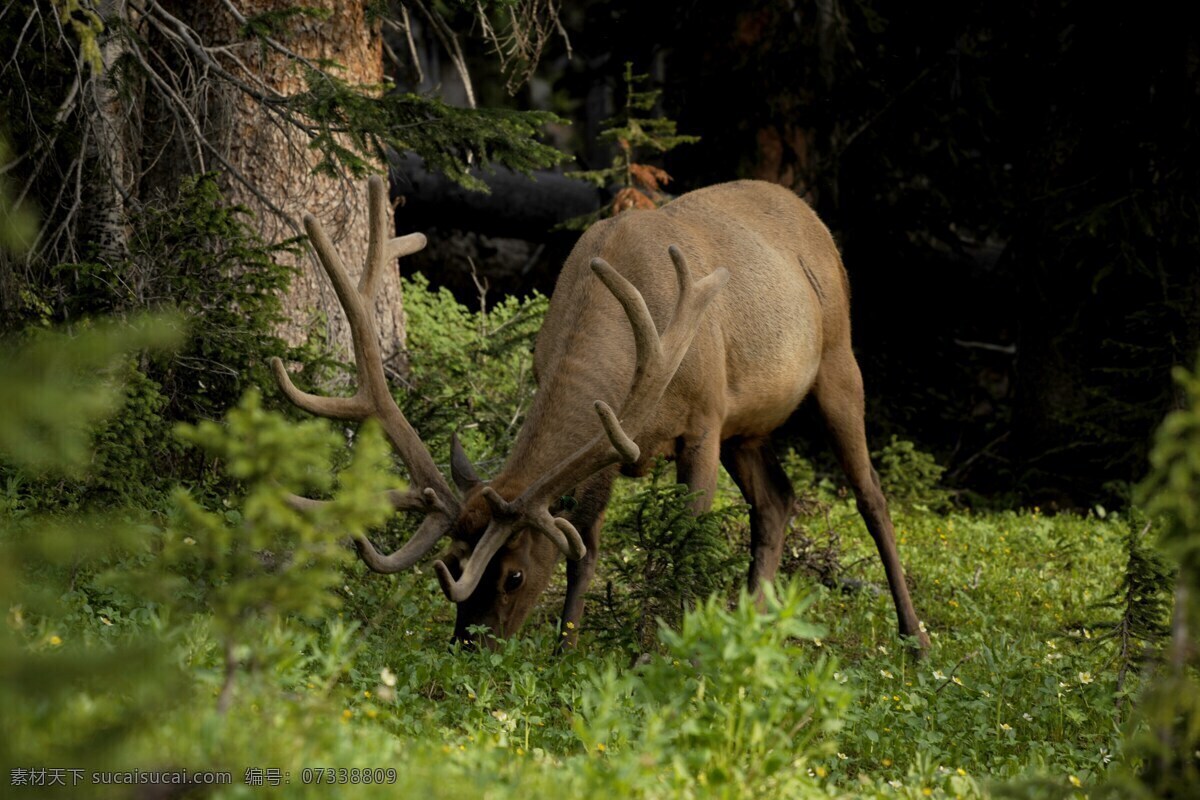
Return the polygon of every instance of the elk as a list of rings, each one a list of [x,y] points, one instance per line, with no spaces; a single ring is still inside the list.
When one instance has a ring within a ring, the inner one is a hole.
[[[722,463],[749,503],[752,559],[747,583],[753,592],[775,576],[794,499],[792,486],[771,450],[770,437],[810,394],[814,398],[885,569],[901,633],[929,647],[908,592],[885,497],[870,461],[864,427],[864,393],[860,371],[851,349],[848,280],[836,244],[813,210],[792,192],[774,184],[742,180],[690,192],[655,210],[631,210],[593,225],[578,241],[561,271],[534,349],[537,392],[505,465],[491,481],[480,479],[455,436],[450,461],[453,489],[390,394],[371,313],[380,274],[398,257],[419,251],[427,241],[420,233],[389,239],[385,184],[369,179],[369,240],[366,266],[356,287],[319,221],[306,214],[304,226],[348,318],[353,342],[358,387],[352,397],[322,397],[297,390],[278,358],[271,364],[282,391],[298,408],[342,421],[376,417],[409,472],[411,489],[389,493],[394,509],[425,514],[416,534],[395,552],[384,555],[365,536],[354,540],[361,559],[375,573],[395,573],[412,567],[447,536],[450,544],[433,566],[446,597],[457,604],[455,640],[470,641],[470,627],[483,625],[502,638],[517,632],[549,582],[560,554],[566,557],[567,589],[560,621],[566,646],[575,644],[587,589],[596,569],[600,530],[616,473],[640,474],[660,455],[676,460],[678,479],[695,492],[694,511],[709,508]],[[320,502],[294,496],[298,508]]]

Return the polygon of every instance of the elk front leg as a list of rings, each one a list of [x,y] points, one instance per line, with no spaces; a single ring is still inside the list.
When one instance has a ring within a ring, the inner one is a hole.
[[[893,526],[877,474],[871,465],[865,433],[863,384],[859,368],[847,341],[846,345],[826,353],[819,368],[814,394],[831,436],[834,449],[855,493],[858,508],[879,551],[895,606],[901,635],[916,637],[922,650],[928,650],[929,638],[921,628],[905,580],[903,568],[896,545]]]
[[[697,515],[708,511],[711,507],[717,485],[720,461],[720,445],[719,426],[715,425],[704,429],[703,433],[693,437],[683,437],[678,446],[676,470],[678,483],[686,484],[692,493],[697,493],[691,504],[691,511]]]
[[[599,544],[599,535],[604,519],[605,513],[602,509],[592,522],[584,528],[581,535],[587,550],[583,558],[577,561],[567,561],[566,566],[567,586],[563,610],[560,621],[560,636],[559,645],[561,649],[574,648],[577,644],[584,607],[585,596],[595,573]]]
[[[765,438],[747,439],[738,438],[726,441],[722,446],[721,461],[750,506],[751,540],[752,559],[748,579],[748,589],[761,598],[762,583],[773,580],[780,562],[787,524],[791,516],[795,497],[792,485],[772,451],[769,440]]]

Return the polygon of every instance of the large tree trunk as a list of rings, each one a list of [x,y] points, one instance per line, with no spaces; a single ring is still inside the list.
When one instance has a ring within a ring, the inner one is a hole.
[[[91,243],[95,250],[85,256],[109,263],[117,263],[128,254],[127,208],[122,194],[131,184],[136,148],[136,127],[111,77],[115,66],[125,54],[124,37],[107,35],[100,49],[103,70],[100,74],[82,75],[82,106],[88,134],[83,140],[83,183],[80,194],[88,200],[80,206],[79,240]],[[98,4],[98,11],[105,20],[128,19],[126,0],[104,0]]]
[[[311,213],[324,224],[352,275],[359,273],[365,261],[368,236],[365,182],[345,180],[312,172],[322,155],[309,147],[307,134],[270,116],[254,98],[224,82],[205,88],[204,131],[218,151],[204,166],[220,172],[228,198],[253,210],[265,239],[278,242],[301,233],[300,221],[304,213]],[[338,63],[331,71],[351,84],[379,85],[383,79],[381,39],[378,22],[368,22],[365,3],[311,0],[304,7],[327,12],[327,17],[300,15],[287,18],[272,38],[294,53],[317,64]],[[241,34],[242,24],[222,3],[170,2],[171,12],[193,28],[209,47],[229,47],[228,55],[215,54],[225,68],[254,86],[260,80],[269,88],[286,96],[306,89],[302,69],[295,60]],[[303,341],[321,316],[327,321],[320,331],[341,355],[350,354],[350,334],[333,291],[315,259],[307,254],[299,258],[298,271],[284,304],[290,322],[281,333],[292,345]],[[375,321],[383,342],[384,356],[395,369],[402,370],[405,325],[398,269],[385,273],[375,309]],[[244,0],[236,5],[245,18],[296,7],[292,0]]]

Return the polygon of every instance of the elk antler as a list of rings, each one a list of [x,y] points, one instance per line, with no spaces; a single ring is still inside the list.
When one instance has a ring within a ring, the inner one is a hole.
[[[395,259],[420,251],[426,244],[425,235],[417,233],[389,239],[387,235],[386,191],[381,178],[373,176],[368,181],[369,235],[366,265],[357,287],[353,285],[341,258],[318,220],[308,213],[302,218],[306,232],[346,314],[352,335],[358,387],[352,397],[323,397],[301,391],[294,386],[280,358],[271,358],[271,367],[282,391],[294,405],[315,415],[342,420],[360,421],[374,416],[409,471],[413,490],[387,492],[395,510],[424,512],[427,516],[412,539],[395,552],[384,556],[363,536],[354,540],[361,558],[372,571],[391,574],[409,568],[425,555],[449,529],[460,510],[459,501],[436,466],[430,454],[393,399],[385,377],[378,333],[371,313],[384,268]],[[292,495],[289,502],[295,507],[306,510],[322,502]]]
[[[667,248],[676,272],[679,290],[675,311],[661,337],[639,290],[602,258],[593,258],[590,268],[619,301],[629,319],[634,335],[637,358],[632,386],[618,414],[600,400],[594,404],[604,431],[543,476],[510,502],[488,487],[483,492],[492,509],[493,518],[470,556],[461,564],[462,574],[456,581],[441,560],[433,564],[444,592],[453,602],[462,602],[472,594],[493,556],[513,534],[529,526],[550,538],[569,559],[578,560],[586,553],[581,537],[570,521],[550,514],[549,503],[579,484],[582,480],[615,463],[635,463],[641,452],[634,439],[641,433],[679,367],[699,327],[701,315],[728,280],[728,271],[721,267],[699,281],[693,281],[682,252],[675,245]]]

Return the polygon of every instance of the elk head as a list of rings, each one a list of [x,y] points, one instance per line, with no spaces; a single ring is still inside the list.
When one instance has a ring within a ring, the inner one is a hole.
[[[471,626],[482,625],[504,637],[520,627],[549,581],[559,554],[578,561],[587,551],[574,524],[554,510],[556,502],[593,475],[617,463],[636,463],[641,452],[634,440],[653,413],[694,338],[702,314],[729,278],[722,268],[695,282],[680,250],[669,248],[679,287],[674,313],[660,335],[639,290],[602,258],[592,259],[591,270],[621,304],[632,326],[637,356],[632,384],[618,412],[599,399],[593,403],[602,431],[527,485],[510,485],[502,476],[490,484],[479,478],[455,437],[450,467],[458,492],[451,488],[391,395],[384,373],[378,335],[371,314],[381,274],[394,258],[418,252],[427,242],[421,233],[392,239],[387,236],[386,190],[380,177],[369,180],[369,238],[367,263],[357,287],[351,281],[340,258],[318,220],[305,214],[304,226],[346,314],[352,334],[357,378],[357,392],[350,398],[319,397],[296,389],[278,358],[271,363],[282,392],[297,406],[316,415],[354,422],[376,417],[410,474],[412,488],[388,493],[394,509],[426,515],[412,539],[390,555],[381,554],[365,536],[354,540],[360,557],[372,571],[388,574],[408,569],[430,552],[444,536],[452,540],[434,567],[444,594],[459,607],[454,637],[469,641]],[[292,496],[291,503],[302,509],[321,501]]]

